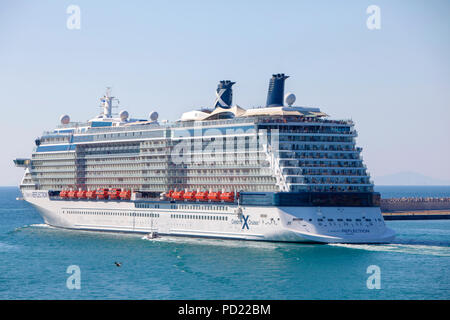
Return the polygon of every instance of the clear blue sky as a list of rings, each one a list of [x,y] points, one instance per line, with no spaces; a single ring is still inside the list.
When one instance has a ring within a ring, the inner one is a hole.
[[[213,99],[218,80],[229,79],[238,82],[234,87],[234,102],[245,108],[264,104],[269,80],[272,73],[283,72],[291,76],[286,82],[287,90],[296,93],[298,105],[319,107],[334,118],[353,118],[359,133],[358,144],[364,148],[363,155],[370,172],[374,177],[407,170],[450,181],[450,110],[450,1],[242,1],[80,1],[7,1],[0,1],[0,88],[2,152],[0,162],[0,185],[17,185],[24,171],[12,166],[14,157],[29,157],[36,137],[57,125],[59,116],[66,112],[74,120],[87,120],[98,113],[98,100],[106,86],[113,86],[113,92],[133,117],[147,117],[150,111],[157,110],[162,119],[176,120],[183,112],[196,107],[212,105]],[[66,29],[67,8],[72,3],[81,8],[81,30]],[[373,3],[381,8],[381,30],[368,30],[366,8]]]

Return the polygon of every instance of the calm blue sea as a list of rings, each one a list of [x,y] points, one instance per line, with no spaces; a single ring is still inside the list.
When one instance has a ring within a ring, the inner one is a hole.
[[[389,226],[397,231],[398,236],[394,243],[382,245],[313,245],[194,239],[184,238],[163,238],[150,241],[135,235],[70,231],[46,227],[36,211],[24,201],[15,201],[19,193],[17,188],[0,188],[0,299],[450,299],[450,221],[388,221]],[[450,187],[379,187],[384,196],[415,195],[419,196],[450,195]],[[78,265],[81,271],[81,289],[69,290],[65,284],[69,276],[66,272],[69,265]],[[381,289],[368,289],[366,283],[369,276],[366,269],[372,265],[379,266]],[[121,267],[114,266],[115,260],[123,263]]]
[[[450,186],[376,186],[374,191],[380,192],[382,198],[390,198],[413,197],[450,197]]]

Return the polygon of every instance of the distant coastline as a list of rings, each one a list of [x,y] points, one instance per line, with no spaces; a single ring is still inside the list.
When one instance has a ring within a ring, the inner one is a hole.
[[[390,185],[375,185],[375,191],[380,193],[382,199],[399,198],[420,198],[424,197],[439,198],[443,198],[450,197],[450,185],[440,186],[429,186],[417,185],[413,186],[397,185],[396,186]]]

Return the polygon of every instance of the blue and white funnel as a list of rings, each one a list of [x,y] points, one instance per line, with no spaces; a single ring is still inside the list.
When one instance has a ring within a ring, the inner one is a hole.
[[[232,86],[236,83],[229,80],[221,80],[219,84],[216,91],[216,99],[214,103],[214,108],[220,107],[223,108],[230,108],[232,104]]]
[[[268,107],[283,106],[284,92],[284,84],[285,80],[289,77],[284,74],[273,74],[271,79],[270,80],[268,93],[266,106]]]

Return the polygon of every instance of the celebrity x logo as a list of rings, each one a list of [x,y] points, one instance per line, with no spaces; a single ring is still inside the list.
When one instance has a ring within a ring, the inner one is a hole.
[[[243,221],[244,219],[242,228],[243,230],[246,226],[247,229],[249,229],[248,223],[249,215],[245,216],[243,216]]]

